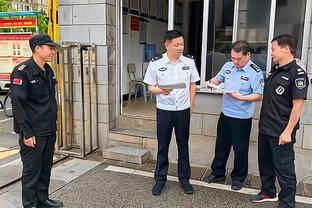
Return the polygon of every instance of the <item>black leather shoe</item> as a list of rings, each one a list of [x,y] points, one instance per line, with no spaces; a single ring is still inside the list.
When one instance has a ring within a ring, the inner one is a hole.
[[[212,174],[210,174],[210,175],[203,179],[203,181],[207,182],[208,183],[224,183],[226,179],[224,176],[218,177]]]
[[[186,181],[184,182],[180,182],[182,188],[184,192],[184,193],[189,194],[193,194],[194,193],[194,189],[193,186],[188,182],[190,181]]]
[[[153,188],[152,189],[152,194],[155,196],[159,196],[162,192],[165,186],[165,183],[156,182]]]
[[[241,189],[242,189],[243,185],[244,184],[237,181],[233,181],[231,187],[231,189],[237,191]]]
[[[63,207],[63,202],[58,200],[54,200],[48,199],[44,201],[40,201],[39,203],[40,207],[44,206],[45,207]]]

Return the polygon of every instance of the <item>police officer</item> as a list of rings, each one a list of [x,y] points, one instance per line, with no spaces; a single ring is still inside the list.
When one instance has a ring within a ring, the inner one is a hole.
[[[157,134],[158,146],[157,161],[154,176],[156,182],[152,190],[152,195],[160,195],[166,183],[168,170],[168,153],[173,128],[174,126],[178,150],[178,177],[181,185],[185,193],[192,194],[194,190],[192,186],[189,182],[191,172],[190,168],[188,143],[189,141],[189,135],[190,117],[192,113],[194,105],[196,89],[196,82],[199,81],[199,76],[193,59],[186,57],[182,55],[184,48],[184,37],[181,32],[174,30],[170,30],[165,33],[164,41],[167,52],[158,57],[154,58],[149,65],[143,82],[149,85],[148,90],[156,95],[157,107]],[[161,86],[168,84],[175,84],[183,82],[186,86],[179,89],[162,89]]]
[[[62,201],[48,199],[48,192],[52,165],[53,161],[54,147],[56,140],[56,129],[57,107],[55,96],[56,79],[51,68],[46,62],[50,62],[55,53],[55,49],[58,45],[52,41],[48,35],[35,35],[30,38],[29,43],[32,53],[32,57],[14,68],[11,75],[11,94],[13,110],[14,124],[14,130],[19,136],[20,154],[23,165],[22,178],[22,202],[24,207],[38,207],[42,206],[49,207],[63,207]]]
[[[272,41],[272,57],[275,64],[265,80],[264,93],[259,122],[258,155],[259,169],[262,185],[260,193],[251,199],[255,202],[273,201],[277,200],[275,182],[275,177],[277,177],[281,190],[278,196],[280,208],[289,207],[295,207],[296,182],[296,178],[294,162],[295,157],[293,147],[294,147],[296,131],[299,127],[299,121],[304,105],[304,101],[307,97],[308,79],[306,72],[297,64],[294,58],[295,50],[295,42],[294,38],[288,35],[282,35],[275,37]]]
[[[262,99],[263,89],[263,74],[260,68],[250,60],[250,51],[249,44],[245,41],[237,41],[232,45],[231,56],[231,61],[225,63],[218,74],[210,80],[210,82],[217,85],[224,82],[224,92],[222,106],[222,111],[218,121],[216,142],[215,149],[215,155],[211,167],[212,171],[210,175],[203,180],[209,183],[214,182],[225,182],[226,165],[231,148],[233,146],[235,156],[234,163],[234,167],[231,173],[232,182],[231,187],[232,190],[240,190],[248,173],[248,155],[252,118],[255,108],[255,101],[258,101]]]

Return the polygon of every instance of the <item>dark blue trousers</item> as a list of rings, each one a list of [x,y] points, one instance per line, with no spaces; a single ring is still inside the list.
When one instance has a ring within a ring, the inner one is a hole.
[[[252,118],[246,119],[241,119],[229,117],[221,113],[218,122],[217,131],[217,135],[215,149],[215,156],[211,166],[212,174],[218,177],[224,177],[226,172],[226,165],[232,145],[234,152],[235,157],[234,160],[234,167],[231,174],[232,181],[243,183],[247,176],[248,172],[248,156],[250,135],[252,122]]]
[[[36,137],[36,143],[35,147],[29,147],[24,144],[22,135],[20,135],[19,143],[20,147],[20,153],[23,166],[22,176],[21,180],[22,184],[22,203],[25,208],[30,207],[37,206],[39,201],[44,201],[48,199],[48,192],[50,181],[51,171],[53,163],[54,146],[56,141],[56,135],[54,132],[52,135],[44,136],[40,136]]]
[[[276,196],[276,191],[275,182],[277,177],[281,190],[278,195],[279,201],[279,208],[295,207],[296,181],[295,166],[294,162],[295,158],[294,147],[294,142],[289,143],[284,145],[278,145],[279,139],[278,137],[273,137],[261,134],[259,134],[258,143],[258,153],[259,169],[262,186],[261,189],[261,194],[272,196]],[[293,139],[295,136],[295,131],[292,135]]]
[[[173,129],[174,127],[175,132],[177,145],[178,149],[178,177],[180,182],[189,180],[191,172],[189,158],[189,149],[188,145],[189,139],[190,115],[190,108],[180,111],[168,111],[157,109],[157,136],[158,146],[157,161],[154,176],[156,182],[165,183],[167,179],[168,168],[169,164],[168,157],[168,153]]]

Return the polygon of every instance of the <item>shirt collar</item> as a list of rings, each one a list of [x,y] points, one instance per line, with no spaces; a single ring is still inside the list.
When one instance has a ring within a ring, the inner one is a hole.
[[[164,59],[165,63],[170,63],[171,65],[171,63],[168,57],[167,52],[163,54]],[[176,63],[184,61],[183,60],[183,55],[181,55],[177,61]]]
[[[245,66],[239,69],[236,67],[234,67],[238,70],[244,70],[242,71],[246,72],[248,68],[252,63],[252,62],[250,59]]]
[[[38,65],[34,60],[32,56],[30,59],[31,66],[33,73],[33,75],[37,75],[41,73],[45,73],[44,72]],[[46,73],[47,73],[51,72],[49,71],[49,67],[47,63],[44,65],[44,67],[46,71]]]
[[[292,66],[295,64],[296,64],[296,60],[294,60],[292,61],[287,64],[277,68],[283,68],[281,69],[287,70]],[[278,66],[278,65],[277,64],[277,66]]]

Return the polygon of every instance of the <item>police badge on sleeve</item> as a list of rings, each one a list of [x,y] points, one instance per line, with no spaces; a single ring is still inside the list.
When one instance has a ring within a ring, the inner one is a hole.
[[[302,89],[306,87],[306,78],[298,78],[295,80],[295,84],[298,89]]]

